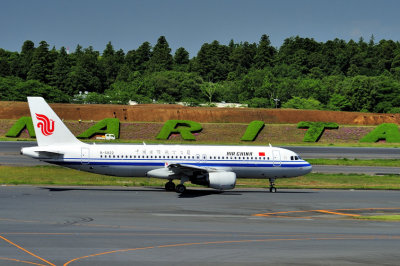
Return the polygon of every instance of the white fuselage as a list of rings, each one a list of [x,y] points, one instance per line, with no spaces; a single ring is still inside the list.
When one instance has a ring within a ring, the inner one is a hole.
[[[310,172],[312,167],[309,163],[302,159],[295,153],[286,149],[267,146],[223,146],[201,145],[152,145],[122,144],[118,145],[110,144],[91,145],[82,143],[82,145],[55,145],[43,147],[22,148],[22,153],[49,163],[57,164],[76,169],[101,174],[126,177],[145,177],[149,171],[162,168],[172,164],[189,165],[195,167],[210,168],[222,171],[234,172],[238,178],[280,178],[301,176]],[[169,177],[158,176],[163,179]]]

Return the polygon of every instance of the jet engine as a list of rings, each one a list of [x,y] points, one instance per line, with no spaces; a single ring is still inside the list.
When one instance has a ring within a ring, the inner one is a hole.
[[[228,172],[223,171],[219,172],[210,172],[202,175],[198,175],[194,177],[196,178],[191,178],[190,181],[195,184],[207,186],[211,188],[217,189],[220,190],[227,190],[232,189],[235,187],[236,181],[236,174],[233,172]]]

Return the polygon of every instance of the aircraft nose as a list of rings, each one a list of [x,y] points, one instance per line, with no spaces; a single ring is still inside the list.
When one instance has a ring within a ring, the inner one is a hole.
[[[311,172],[312,170],[312,165],[310,163],[306,162],[308,164],[304,167],[303,168],[304,174],[307,174]]]

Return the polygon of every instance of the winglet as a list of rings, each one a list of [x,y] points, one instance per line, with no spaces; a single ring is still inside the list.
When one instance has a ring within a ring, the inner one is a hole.
[[[28,97],[28,101],[34,127],[36,135],[38,146],[45,146],[57,144],[77,144],[81,143],[70,131],[47,103],[42,97]]]

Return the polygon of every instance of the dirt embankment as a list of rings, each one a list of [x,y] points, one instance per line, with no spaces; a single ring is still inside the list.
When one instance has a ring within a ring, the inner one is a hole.
[[[176,105],[163,105],[153,104],[129,106],[125,105],[99,105],[95,104],[91,105],[77,104],[50,104],[55,111],[62,119],[69,120],[97,121],[106,118],[117,118],[124,122],[164,122],[171,119],[175,119],[190,120],[205,123],[248,123],[254,120],[259,120],[263,121],[267,124],[276,124],[285,123],[294,124],[301,121],[330,122],[335,122],[342,125],[378,125],[382,123],[393,123],[400,124],[400,114],[382,114],[328,111],[277,109],[230,108],[187,107]],[[0,119],[18,119],[23,116],[30,116],[28,104],[24,102],[0,102]]]

